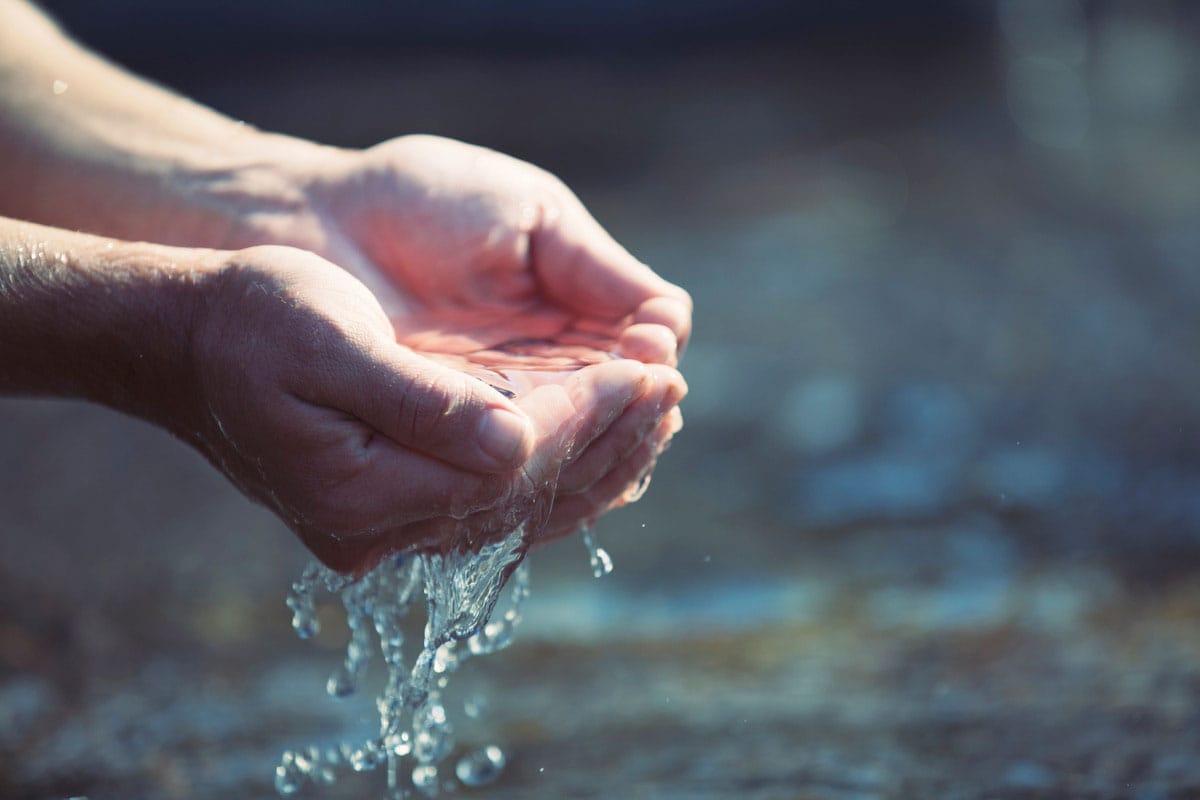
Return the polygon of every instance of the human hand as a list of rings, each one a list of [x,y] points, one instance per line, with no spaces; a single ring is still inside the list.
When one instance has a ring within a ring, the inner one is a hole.
[[[301,244],[349,270],[371,288],[391,315],[487,312],[499,331],[491,331],[490,340],[507,333],[569,329],[583,320],[606,325],[622,355],[649,362],[674,364],[691,331],[691,300],[686,291],[660,278],[612,239],[564,184],[548,172],[497,152],[441,137],[415,135],[397,138],[364,151],[325,150],[294,165],[296,182],[304,186],[308,215],[291,218],[305,226],[305,231],[289,231],[287,215],[273,219],[274,237],[303,237]]]
[[[350,275],[311,253],[283,247],[261,247],[230,253],[214,252],[204,301],[194,319],[191,335],[196,388],[193,408],[179,408],[177,428],[241,489],[276,511],[325,564],[342,571],[362,572],[390,550],[454,546],[462,535],[488,538],[513,521],[537,512],[531,501],[562,485],[571,501],[556,504],[547,529],[557,532],[620,501],[624,483],[637,477],[609,469],[604,452],[628,438],[613,435],[611,421],[664,429],[643,437],[642,448],[661,441],[669,431],[648,408],[673,408],[685,389],[672,368],[623,360],[604,363],[532,386],[513,402],[474,378],[397,343],[391,322],[372,294]],[[497,416],[506,433],[492,449],[481,446],[483,422]]]
[[[517,393],[563,379],[569,373],[553,369],[603,362],[615,354],[653,364],[674,366],[691,330],[691,299],[684,290],[659,278],[615,242],[562,183],[546,172],[496,152],[437,137],[409,135],[361,152],[322,150],[291,165],[295,185],[302,186],[304,201],[292,212],[259,217],[264,227],[250,236],[294,243],[319,253],[351,272],[373,291],[392,320],[400,343]],[[632,400],[585,452],[577,450],[565,466],[550,530],[555,535],[580,527],[632,494],[682,420],[675,404],[684,392],[681,376],[663,367],[655,391],[628,386]]]
[[[561,468],[551,533],[575,528],[629,496],[680,421],[675,405],[686,389],[673,367],[690,331],[691,298],[638,262],[610,238],[562,183],[540,169],[487,150],[429,136],[403,137],[364,151],[346,151],[261,132],[150,85],[83,51],[36,11],[19,6],[0,29],[0,50],[8,54],[0,74],[0,161],[8,178],[0,189],[0,214],[122,240],[190,248],[289,245],[316,253],[345,268],[370,289],[340,279],[296,253],[252,251],[221,267],[222,285],[257,287],[225,298],[233,311],[210,310],[209,318],[228,317],[222,345],[206,351],[212,405],[199,420],[164,420],[201,445],[237,481],[319,540],[317,528],[304,520],[302,488],[318,490],[327,465],[292,463],[274,452],[265,431],[281,436],[280,453],[320,446],[352,452],[331,439],[329,413],[315,421],[303,402],[345,412],[408,447],[404,432],[379,421],[446,405],[448,419],[477,419],[489,390],[467,380],[464,371],[519,394],[510,407],[524,411],[528,435],[520,437],[530,459],[549,438],[551,396],[576,407],[578,441],[547,462]],[[144,328],[120,317],[121,303],[98,303],[114,336],[81,350],[113,357],[119,372],[81,358],[85,395],[152,419],[182,415],[188,402],[163,402],[166,396],[191,396],[187,381],[161,380],[146,393],[135,391],[129,375],[145,377]],[[458,473],[488,474],[478,437],[456,424],[431,422],[416,450]],[[377,371],[387,319],[417,371],[353,402],[351,390],[373,390],[389,373]],[[150,255],[125,288],[140,297],[146,273],[169,275],[166,285],[186,285],[169,265]],[[32,346],[20,372],[30,383],[61,389],[62,377],[42,374]],[[153,327],[167,340],[184,334],[171,314]],[[316,359],[327,375],[307,379],[302,356]],[[70,86],[70,102],[29,86]],[[346,351],[345,360],[368,371],[356,377],[328,354]],[[251,323],[256,314],[276,325],[267,338]],[[352,335],[372,347],[354,355]],[[645,364],[606,363],[614,354]],[[258,359],[247,372],[238,365],[242,356]],[[416,386],[410,396],[396,393],[406,380]],[[310,336],[288,345],[283,336]]]

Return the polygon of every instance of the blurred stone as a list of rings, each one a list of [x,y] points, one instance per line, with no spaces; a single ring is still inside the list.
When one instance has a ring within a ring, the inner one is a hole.
[[[1005,783],[1009,786],[1019,789],[1045,789],[1054,783],[1054,774],[1044,766],[1034,761],[1019,761],[1009,767],[1005,774]]]
[[[827,217],[826,225],[836,225],[856,234],[894,224],[901,218],[907,204],[909,188],[907,174],[896,152],[879,142],[868,140],[856,140],[840,144],[824,155],[819,183],[823,197],[820,212]]]
[[[815,378],[797,385],[784,395],[777,416],[776,427],[797,451],[809,456],[819,456],[845,448],[854,442],[862,432],[865,408],[861,391],[855,383],[843,377],[828,376]]]
[[[1007,507],[1036,507],[1056,501],[1067,480],[1067,468],[1059,455],[1045,448],[1030,446],[1008,448],[989,455],[979,466],[979,477],[981,489],[985,496],[994,498]]]
[[[811,525],[842,525],[881,519],[902,519],[933,515],[951,502],[958,475],[956,464],[945,459],[934,459],[904,452],[886,452],[801,471],[794,481],[789,503],[793,518]]]
[[[56,690],[48,681],[33,676],[18,675],[0,685],[0,751],[15,747],[36,734],[37,730],[58,709],[59,703]]]
[[[1070,64],[1027,57],[1019,57],[1010,64],[1007,79],[1009,106],[1013,121],[1022,133],[1032,142],[1042,146],[1067,149],[1082,146],[1089,130],[1091,119],[1091,109],[1087,85],[1079,68]]]
[[[944,456],[959,456],[974,445],[978,429],[977,414],[967,397],[958,388],[945,384],[923,383],[908,383],[899,385],[887,399],[881,415],[882,433],[887,444],[896,449],[916,451]]]

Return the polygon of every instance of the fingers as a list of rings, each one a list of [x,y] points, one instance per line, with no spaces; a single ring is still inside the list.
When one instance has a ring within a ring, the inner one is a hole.
[[[390,531],[381,535],[389,541],[387,549],[426,547],[478,546],[509,531],[513,525],[528,521],[533,529],[541,529],[551,505],[561,466],[581,444],[609,426],[636,395],[653,382],[647,367],[634,361],[616,361],[571,373],[564,384],[542,385],[517,398],[519,409],[526,414],[533,432],[533,446],[523,466],[516,474],[491,476],[467,474],[416,453],[408,452],[385,438],[368,444],[369,458],[362,473],[343,487],[347,495],[360,498],[362,513],[380,521]],[[421,515],[395,512],[399,509],[420,509]]]
[[[265,458],[264,466],[291,476],[281,488],[287,490],[288,506],[304,510],[297,521],[316,524],[334,535],[347,536],[436,516],[463,517],[480,509],[498,504],[517,489],[516,473],[489,475],[465,471],[391,441],[363,422],[322,407],[304,404],[298,409],[288,410],[297,430],[303,431],[303,442],[283,443]]]
[[[595,365],[570,373],[563,385],[553,384],[539,387],[517,399],[518,405],[531,417],[538,434],[538,444],[525,470],[538,480],[559,480],[561,466],[572,459],[622,415],[627,406],[654,381],[651,368],[633,360],[620,360]]]
[[[652,269],[635,258],[609,235],[570,191],[564,187],[555,193],[556,204],[545,209],[541,224],[534,236],[535,266],[546,287],[558,302],[580,313],[615,319],[634,313],[643,304],[654,298],[670,298],[686,309],[690,319],[691,298],[683,289],[661,278]]]
[[[355,416],[393,442],[461,469],[484,473],[504,472],[515,468],[527,460],[534,439],[529,419],[517,406],[485,383],[450,367],[425,358],[391,342],[348,343],[338,348],[307,398]]]
[[[292,525],[325,564],[342,572],[362,573],[389,552],[436,547],[477,546],[529,519],[532,531],[542,529],[555,494],[566,504],[554,510],[558,530],[570,519],[597,516],[620,502],[620,498],[652,464],[665,438],[654,430],[675,431],[669,424],[685,388],[674,369],[616,360],[572,373],[565,383],[540,386],[517,399],[533,431],[533,447],[523,468],[501,476],[467,472],[381,436],[370,425],[323,407],[304,404],[296,421],[308,432],[309,448],[291,452],[285,460],[301,473],[286,503]]]
[[[563,470],[559,480],[559,494],[570,494],[584,491],[626,459],[657,426],[668,411],[676,406],[686,394],[687,388],[681,375],[669,367],[656,365],[645,367],[650,380],[645,383],[637,396],[623,409],[623,413],[602,431],[595,431],[593,436],[579,443],[576,456]]]
[[[484,476],[461,471],[435,460],[398,446],[385,438],[375,438],[365,445],[361,467],[342,480],[307,498],[307,513],[298,529],[307,546],[328,566],[339,571],[362,574],[387,554],[438,545],[464,520],[492,508],[503,508],[517,494],[515,481],[499,476]]]
[[[425,543],[416,538],[422,523],[436,518],[452,522],[490,508],[501,508],[522,489],[515,474],[485,475],[461,470],[392,442],[362,422],[335,411],[290,397],[283,399],[276,414],[289,417],[290,438],[278,439],[257,461],[259,469],[272,478],[269,486],[253,493],[277,512],[326,565],[343,572],[358,572],[377,555],[394,550],[412,549]]]
[[[674,366],[677,362],[677,339],[671,330],[660,324],[648,324],[642,323],[632,325],[622,331],[617,341],[617,351],[620,356],[648,363],[656,363]]]
[[[678,354],[682,354],[691,333],[693,308],[690,296],[680,288],[681,296],[650,298],[641,304],[634,313],[632,318],[634,323],[661,325],[670,330],[676,337]]]
[[[667,447],[672,437],[682,426],[682,419],[677,408],[672,408],[649,434],[645,437],[629,455],[608,473],[585,490],[574,494],[560,494],[557,498],[548,522],[540,540],[550,540],[571,534],[591,524],[604,513],[637,499],[644,490],[658,458]]]

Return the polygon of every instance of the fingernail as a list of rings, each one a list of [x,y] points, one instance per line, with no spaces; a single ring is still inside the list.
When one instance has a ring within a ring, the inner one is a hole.
[[[526,421],[522,417],[503,409],[490,409],[483,416],[478,425],[477,438],[480,448],[500,465],[511,466],[519,457],[524,446],[528,428]]]

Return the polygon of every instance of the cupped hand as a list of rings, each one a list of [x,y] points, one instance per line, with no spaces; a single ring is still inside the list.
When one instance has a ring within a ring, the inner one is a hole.
[[[260,220],[265,238],[296,243],[343,267],[370,289],[391,321],[397,341],[418,353],[522,397],[536,388],[566,381],[575,367],[601,364],[617,356],[648,364],[644,372],[626,371],[625,406],[581,439],[565,463],[548,530],[553,536],[573,531],[636,494],[681,421],[676,405],[686,390],[674,367],[691,331],[691,299],[683,289],[663,280],[614,241],[557,178],[531,165],[486,149],[431,136],[406,136],[363,151],[323,151],[322,157],[297,163],[295,183],[303,188],[303,212],[270,216]]]
[[[491,150],[433,136],[405,136],[364,151],[328,151],[324,161],[305,165],[302,178],[315,225],[309,229],[310,248],[351,271],[376,293],[386,310],[395,317],[452,315],[457,321],[474,316],[488,322],[475,328],[491,345],[509,334],[554,334],[580,327],[610,333],[619,354],[647,362],[674,364],[691,330],[691,300],[686,291],[662,279],[613,240],[564,184],[548,172]],[[419,319],[398,332],[429,327]]]
[[[196,429],[189,434],[211,461],[242,489],[277,512],[325,564],[342,571],[361,572],[391,550],[457,545],[462,536],[488,537],[520,515],[536,513],[529,500],[563,488],[548,522],[550,532],[565,531],[623,501],[626,484],[648,469],[668,435],[662,428],[685,389],[674,369],[622,359],[534,380],[512,400],[478,379],[397,342],[392,321],[363,283],[314,254],[286,247],[259,247],[212,256],[220,262],[192,330],[198,408],[184,415]],[[626,425],[641,429],[637,435],[621,432]]]

